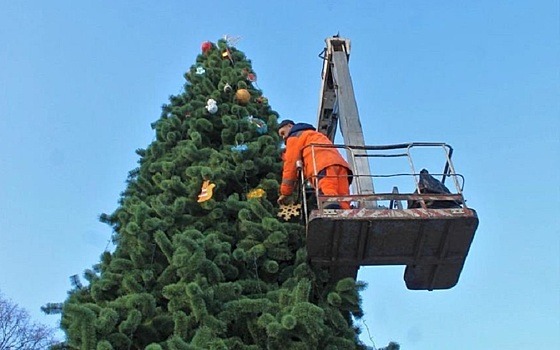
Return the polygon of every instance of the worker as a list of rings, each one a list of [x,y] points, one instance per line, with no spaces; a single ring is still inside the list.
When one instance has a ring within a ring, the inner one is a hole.
[[[287,199],[293,192],[294,187],[298,180],[297,169],[297,163],[300,159],[303,163],[304,178],[310,181],[313,187],[319,190],[319,195],[330,196],[348,196],[352,173],[348,164],[331,142],[324,134],[317,132],[312,125],[305,123],[295,123],[291,120],[283,120],[278,127],[278,133],[283,139],[286,145],[283,157],[283,164],[282,181],[278,201],[279,205],[286,204]],[[327,204],[324,208],[341,209],[350,209],[350,202],[342,201],[337,203]],[[326,147],[310,147],[310,145],[325,145]]]

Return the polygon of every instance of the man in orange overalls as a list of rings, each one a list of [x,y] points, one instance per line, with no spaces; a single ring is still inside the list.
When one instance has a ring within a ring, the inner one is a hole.
[[[291,195],[298,180],[296,164],[298,160],[303,160],[303,170],[305,179],[311,180],[313,187],[318,188],[321,195],[330,196],[349,196],[349,186],[352,173],[347,163],[335,147],[330,147],[334,144],[323,134],[316,131],[312,125],[304,123],[295,123],[291,120],[284,120],[279,124],[278,133],[284,140],[286,146],[283,158],[284,162],[283,167],[282,180],[278,204],[285,204],[287,197]],[[342,209],[350,209],[349,202],[340,202],[336,204],[330,204],[325,208]],[[310,147],[313,145],[326,145],[326,147]]]

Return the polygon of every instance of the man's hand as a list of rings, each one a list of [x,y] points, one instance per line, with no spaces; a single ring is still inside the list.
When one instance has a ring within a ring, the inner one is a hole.
[[[277,201],[278,204],[281,205],[285,205],[287,201],[288,197],[289,196],[281,195],[280,195]]]

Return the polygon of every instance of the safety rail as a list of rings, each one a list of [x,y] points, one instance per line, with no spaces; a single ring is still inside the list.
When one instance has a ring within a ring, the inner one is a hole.
[[[300,163],[298,167],[312,166],[314,175],[310,178],[304,178],[302,168],[300,180],[305,188],[307,182],[314,188],[315,204],[319,210],[326,209],[325,206],[334,202],[352,202],[352,208],[362,208],[367,202],[389,201],[389,206],[378,205],[376,209],[402,209],[401,201],[407,201],[409,208],[413,203],[417,208],[428,209],[435,203],[456,203],[458,207],[467,208],[463,195],[464,179],[463,175],[457,173],[451,159],[453,152],[452,147],[445,143],[417,142],[391,145],[371,146],[358,146],[323,144],[314,144],[310,145],[313,163],[305,165]],[[353,158],[348,164],[356,164],[355,159],[366,157],[371,159],[394,158],[407,158],[408,169],[394,173],[383,173],[376,171],[379,161],[372,164],[371,174],[361,174],[352,169],[352,178],[369,177],[376,181],[395,178],[400,179],[401,188],[405,186],[413,191],[401,193],[398,186],[392,186],[392,191],[369,194],[362,193],[360,186],[360,181],[353,181],[352,191],[349,196],[325,196],[320,193],[317,184],[318,180],[317,175],[321,169],[317,169],[316,158],[316,148],[335,148],[339,150],[347,150],[346,155]],[[429,173],[430,175],[441,177],[439,181],[445,190],[438,193],[425,193],[420,180],[423,173],[418,171],[419,167],[415,163],[412,153],[413,149],[438,149],[443,150],[443,171],[439,173]],[[308,212],[307,203],[309,199],[307,191],[302,191],[305,212]],[[453,191],[445,187],[445,181],[449,176],[453,181]],[[402,178],[411,178],[412,182],[402,182]]]

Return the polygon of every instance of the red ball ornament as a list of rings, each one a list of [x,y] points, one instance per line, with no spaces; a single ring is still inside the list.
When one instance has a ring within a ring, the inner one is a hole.
[[[212,43],[208,41],[207,41],[203,43],[202,42],[201,49],[203,53],[205,53],[209,52],[212,48]]]

